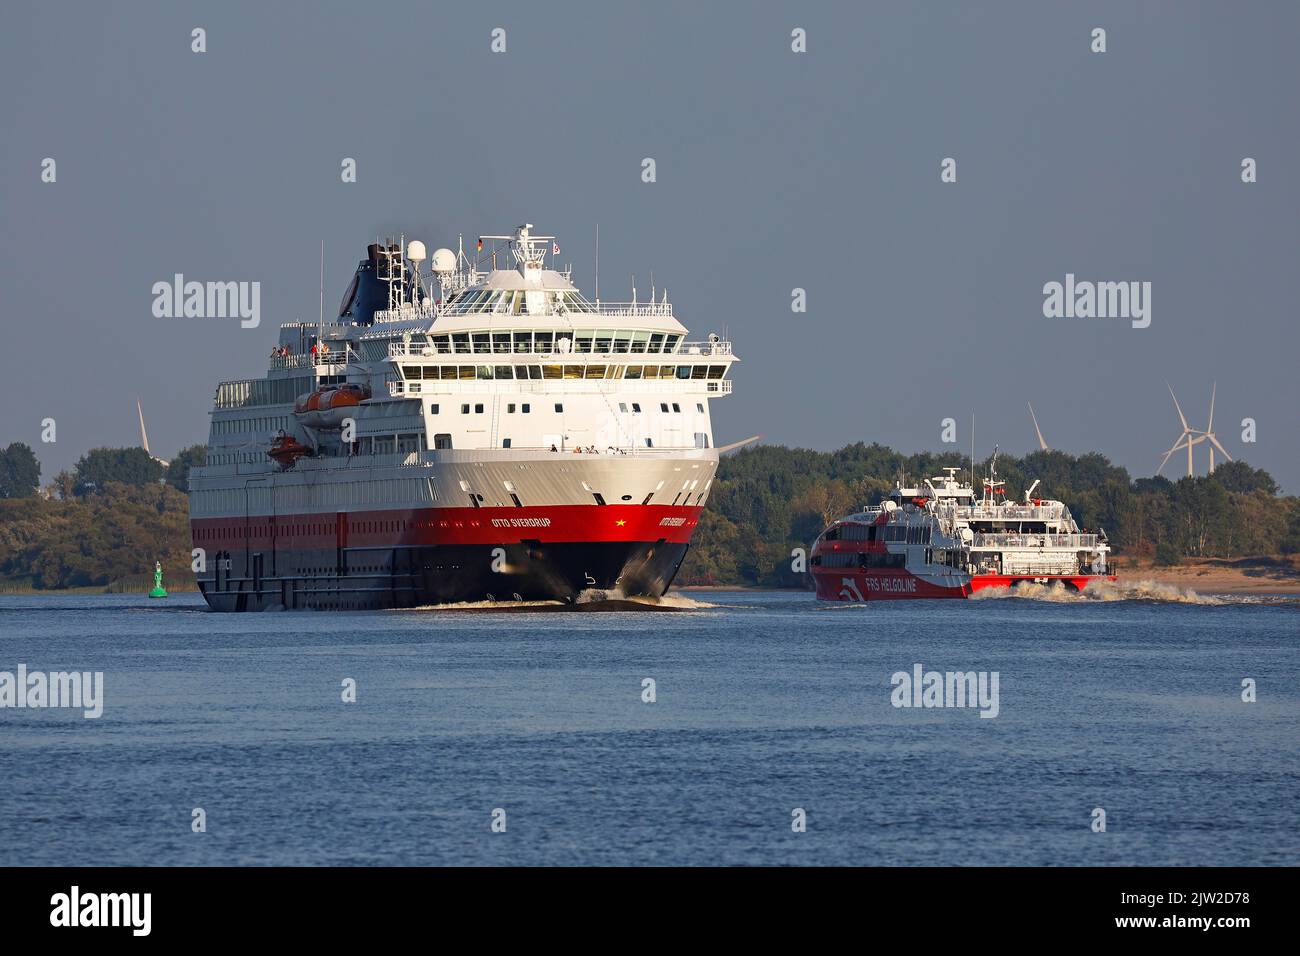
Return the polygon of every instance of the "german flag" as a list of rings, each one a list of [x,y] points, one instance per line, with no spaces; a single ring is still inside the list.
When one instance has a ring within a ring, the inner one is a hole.
[[[481,238],[477,242],[477,250],[482,252],[483,246],[483,242]]]

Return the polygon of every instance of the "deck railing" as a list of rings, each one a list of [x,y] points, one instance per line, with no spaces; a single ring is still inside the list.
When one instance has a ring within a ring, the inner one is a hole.
[[[1099,536],[1094,534],[1009,534],[986,533],[974,535],[973,547],[979,549],[1007,548],[1012,549],[1065,548],[1083,550],[1092,550],[1098,546]]]

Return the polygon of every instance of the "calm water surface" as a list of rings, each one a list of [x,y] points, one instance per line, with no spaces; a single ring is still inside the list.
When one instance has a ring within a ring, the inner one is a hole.
[[[190,594],[153,602],[141,596],[0,597],[0,669],[104,671],[106,701],[103,718],[88,721],[77,711],[0,709],[0,864],[1140,864],[1300,864],[1300,606],[1294,603],[1053,602],[1021,599],[828,606],[798,593],[691,594],[714,607],[668,612],[516,614],[437,611],[217,615]],[[999,671],[1000,715],[982,720],[975,709],[897,709],[890,705],[890,676],[919,662],[928,669]],[[806,809],[808,832],[792,833],[791,810]],[[1094,807],[1107,811],[1107,833],[1089,830]],[[1242,703],[1241,681],[1257,680],[1258,702]],[[506,810],[507,832],[489,831],[493,808]],[[357,681],[358,703],[340,700],[344,678]],[[190,832],[194,807],[207,813],[207,833]],[[642,679],[656,680],[657,702],[642,703]]]

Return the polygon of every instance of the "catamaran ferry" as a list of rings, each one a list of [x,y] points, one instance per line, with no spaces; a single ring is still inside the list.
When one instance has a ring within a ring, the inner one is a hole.
[[[945,468],[946,475],[925,480],[920,487],[903,487],[901,480],[881,504],[836,521],[817,538],[809,561],[818,599],[857,602],[890,599],[965,597],[986,588],[1006,588],[1025,582],[1062,585],[1079,592],[1096,580],[1115,580],[1106,567],[1109,548],[1104,530],[1084,534],[1062,502],[1033,496],[1038,480],[1026,491],[1023,502],[1007,501],[1003,481],[996,479],[996,451],[979,500],[970,484],[957,479],[958,468]]]
[[[283,325],[265,377],[221,383],[216,390],[206,464],[190,472],[191,525],[201,591],[213,610],[389,608],[461,601],[575,599],[587,591],[626,596],[660,596],[671,586],[709,494],[718,460],[710,422],[710,400],[731,393],[732,344],[715,334],[692,343],[664,293],[659,300],[612,303],[586,299],[572,281],[572,270],[547,267],[559,245],[523,224],[510,236],[480,236],[473,256],[443,248],[428,257],[421,241],[375,243],[360,263],[334,320]],[[497,255],[513,257],[497,269]]]

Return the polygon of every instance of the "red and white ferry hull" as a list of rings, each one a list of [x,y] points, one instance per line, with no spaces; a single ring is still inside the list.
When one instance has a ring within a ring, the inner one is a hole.
[[[976,592],[987,589],[1008,588],[1021,584],[1051,585],[1059,581],[1071,590],[1081,591],[1096,581],[1115,581],[1116,577],[1112,575],[919,575],[905,569],[895,569],[866,572],[847,569],[829,569],[814,572],[817,597],[822,600],[856,603],[884,600],[930,599],[943,598],[967,598]]]

